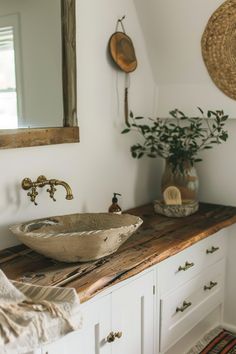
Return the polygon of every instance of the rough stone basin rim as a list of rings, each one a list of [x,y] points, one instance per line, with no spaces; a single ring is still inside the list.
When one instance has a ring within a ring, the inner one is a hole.
[[[24,223],[11,226],[10,229],[18,238],[23,243],[35,251],[47,257],[66,262],[85,262],[99,259],[115,252],[138,228],[143,223],[142,219],[136,216],[128,214],[119,215],[106,213],[78,213],[69,215],[57,216],[34,220]]]

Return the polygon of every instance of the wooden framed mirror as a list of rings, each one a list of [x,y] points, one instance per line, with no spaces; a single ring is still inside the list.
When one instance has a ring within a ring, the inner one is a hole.
[[[0,56],[5,62],[6,71],[3,80],[0,72],[0,149],[78,142],[79,138],[79,129],[77,119],[76,61],[76,17],[75,0],[45,0],[41,1],[35,0],[0,0],[0,50],[4,55]],[[40,41],[36,38],[37,20],[40,27],[39,33],[45,33],[40,48]],[[37,117],[43,118],[47,116],[46,121],[36,121],[32,110],[37,111]],[[11,58],[14,65],[13,74],[9,71]],[[29,61],[27,57],[36,58],[35,64]],[[51,32],[58,35],[57,39],[52,39]],[[54,122],[51,118],[54,114],[58,121]],[[28,45],[26,53],[20,50]],[[17,4],[17,8],[13,10],[13,3]],[[52,64],[46,69],[47,61]],[[28,28],[31,21],[32,30]],[[22,1],[22,9],[18,9]],[[54,28],[52,22],[58,24]],[[53,114],[52,108],[57,108]],[[11,125],[9,130],[6,124]],[[48,9],[43,9],[44,4]],[[31,11],[36,11],[34,16]],[[51,19],[56,14],[55,20]],[[56,66],[61,67],[56,71]],[[32,94],[35,88],[36,94]],[[31,82],[27,81],[29,76]],[[39,54],[43,55],[39,59]],[[17,68],[21,68],[18,73]],[[45,72],[45,78],[42,77]],[[39,103],[36,109],[37,101]],[[28,117],[32,118],[31,122]],[[25,38],[27,33],[27,41]],[[51,85],[55,81],[54,86]]]

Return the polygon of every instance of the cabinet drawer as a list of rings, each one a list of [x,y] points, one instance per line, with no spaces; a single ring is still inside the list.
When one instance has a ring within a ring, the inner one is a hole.
[[[191,280],[175,291],[169,293],[161,298],[161,351],[165,350],[171,346],[190,330],[209,313],[223,301],[224,285],[223,283],[224,279],[224,272],[225,264],[224,260],[222,260],[211,266],[199,275]]]
[[[226,241],[226,237],[225,232],[226,231],[222,230],[217,233],[197,243],[183,251],[174,256],[169,258],[158,265],[158,282],[161,295],[162,294],[169,291],[174,289],[187,281],[191,279],[208,266],[212,265],[224,257],[225,253]]]

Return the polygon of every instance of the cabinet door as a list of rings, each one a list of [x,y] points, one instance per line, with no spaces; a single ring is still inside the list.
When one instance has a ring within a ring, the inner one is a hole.
[[[109,333],[111,329],[111,296],[106,296],[94,302],[89,302],[84,306],[82,311],[83,315],[83,324],[82,329],[74,332],[70,333],[60,340],[47,346],[43,347],[43,354],[111,354],[111,346],[107,343],[106,338]]]
[[[154,296],[153,292],[154,276],[153,272],[151,271],[130,283],[113,292],[112,295],[112,329],[113,333],[123,332],[120,338],[116,337],[112,344],[112,354],[154,354]]]
[[[42,354],[66,354],[65,349],[65,339],[63,338],[61,339],[56,341],[50,344],[46,345],[42,347]]]

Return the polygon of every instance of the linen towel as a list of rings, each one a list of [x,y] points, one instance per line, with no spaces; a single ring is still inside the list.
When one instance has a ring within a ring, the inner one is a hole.
[[[71,331],[81,328],[82,324],[82,316],[79,310],[80,301],[75,289],[70,288],[50,287],[45,287],[22,283],[9,280],[0,269],[0,354],[21,354],[29,352],[44,344],[49,343],[60,338]]]

